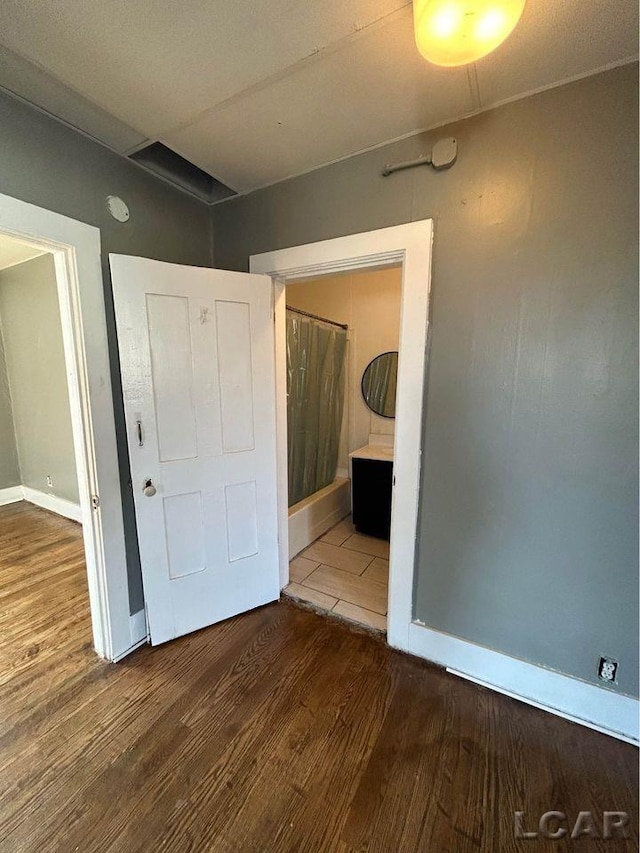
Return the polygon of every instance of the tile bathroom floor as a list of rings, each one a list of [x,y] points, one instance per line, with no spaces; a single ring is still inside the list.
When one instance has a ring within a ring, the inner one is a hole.
[[[386,621],[388,592],[389,542],[357,533],[349,515],[293,559],[290,563],[290,584],[282,591],[286,596],[307,602],[322,610],[329,611],[343,618],[380,631],[386,631]]]

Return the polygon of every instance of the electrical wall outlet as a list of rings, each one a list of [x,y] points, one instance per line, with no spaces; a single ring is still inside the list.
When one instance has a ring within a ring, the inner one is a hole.
[[[599,660],[598,669],[597,673],[600,680],[612,684],[617,682],[617,678],[618,662],[612,658],[604,656],[601,656]]]
[[[53,483],[51,475],[46,475],[46,483],[48,487],[52,487],[53,485]]]

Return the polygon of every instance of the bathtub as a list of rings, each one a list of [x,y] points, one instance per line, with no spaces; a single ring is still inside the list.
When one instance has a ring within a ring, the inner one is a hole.
[[[350,512],[350,482],[348,478],[342,477],[336,477],[332,483],[289,508],[289,518],[288,522],[289,536],[289,556],[290,560],[327,531]]]

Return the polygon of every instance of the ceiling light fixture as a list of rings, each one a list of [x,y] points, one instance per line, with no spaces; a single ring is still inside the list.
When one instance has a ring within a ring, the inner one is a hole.
[[[434,64],[442,66],[459,66],[474,62],[497,48],[508,36],[518,23],[525,5],[525,0],[413,0],[415,37],[418,48],[423,57]]]

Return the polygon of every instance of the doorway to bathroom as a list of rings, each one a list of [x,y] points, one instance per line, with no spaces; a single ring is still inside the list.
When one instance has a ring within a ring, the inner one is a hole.
[[[286,325],[287,284],[339,274],[381,270],[392,267],[401,268],[400,332],[398,348],[396,402],[393,449],[381,448],[393,466],[388,578],[387,643],[395,648],[408,650],[413,618],[413,585],[418,521],[423,403],[428,342],[433,224],[429,219],[250,256],[250,272],[269,275],[272,281],[275,332],[277,483],[280,584],[282,590],[290,583],[289,544],[289,523]],[[334,538],[339,539],[345,531],[340,528]],[[346,529],[346,538],[354,535],[354,530]]]
[[[399,340],[402,279],[402,266],[397,264],[377,269],[357,270],[286,282],[287,460],[288,485],[289,581],[283,594],[375,630],[385,631],[387,613],[396,386]]]

